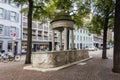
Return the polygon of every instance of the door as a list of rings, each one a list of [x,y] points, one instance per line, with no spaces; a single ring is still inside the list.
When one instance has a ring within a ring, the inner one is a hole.
[[[16,41],[14,44],[14,55],[17,55],[17,49],[18,43]]]

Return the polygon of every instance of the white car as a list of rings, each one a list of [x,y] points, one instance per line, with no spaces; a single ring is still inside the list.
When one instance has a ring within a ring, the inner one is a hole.
[[[87,50],[94,51],[98,49],[95,47],[88,47],[84,49]]]

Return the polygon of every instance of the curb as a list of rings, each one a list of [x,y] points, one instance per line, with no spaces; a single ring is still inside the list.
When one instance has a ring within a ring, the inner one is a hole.
[[[55,71],[68,67],[79,63],[82,62],[89,60],[93,58],[91,55],[90,57],[82,60],[71,63],[61,66],[53,68],[43,69],[45,68],[33,68],[32,65],[26,66],[22,68],[25,70],[31,70],[44,72],[51,71]]]

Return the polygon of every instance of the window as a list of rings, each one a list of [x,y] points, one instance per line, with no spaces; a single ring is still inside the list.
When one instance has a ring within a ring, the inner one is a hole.
[[[3,10],[4,9],[0,8],[0,18],[3,18]]]
[[[77,35],[77,40],[79,40],[79,35]]]
[[[5,33],[5,36],[10,36],[11,35],[10,30],[11,32],[11,27],[9,26],[5,26],[5,31],[4,29]]]
[[[0,52],[2,49],[2,41],[0,41]]]
[[[80,29],[80,33],[82,33],[82,29]]]
[[[77,42],[77,49],[79,49],[79,44]]]
[[[11,6],[17,7],[15,3],[10,3]]]
[[[12,21],[16,21],[16,13],[14,12],[10,12],[10,20]]]
[[[82,36],[80,36],[80,41],[82,41]]]
[[[11,34],[12,36],[15,31],[16,33],[16,27],[11,27]]]
[[[7,3],[7,0],[0,0],[0,2]]]
[[[83,34],[85,34],[85,29],[83,29]]]
[[[3,25],[0,25],[0,34],[3,34]]]
[[[11,6],[15,7],[19,7],[17,5],[10,0],[8,0],[8,2]]]
[[[12,52],[12,43],[8,43],[8,52]]]
[[[85,35],[83,39],[85,42]]]

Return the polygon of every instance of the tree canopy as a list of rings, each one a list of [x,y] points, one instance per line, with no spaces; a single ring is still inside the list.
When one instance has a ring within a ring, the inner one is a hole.
[[[84,0],[86,1],[80,0],[32,0],[33,2],[33,9],[34,7],[33,12],[33,19],[35,19],[41,21],[45,19],[46,18],[50,19],[51,21],[55,16],[56,14],[62,11],[63,11],[70,14],[71,15],[73,20],[74,20],[76,25],[79,27],[81,27],[84,23],[83,18],[89,15],[90,11],[90,0]],[[28,6],[29,0],[12,0],[18,5],[27,5],[20,11],[26,14],[27,15],[28,10]]]
[[[94,3],[93,10],[94,8],[93,13],[93,17],[91,22],[91,26],[88,28],[93,32],[99,34],[101,34],[101,29],[103,32],[103,50],[102,57],[103,59],[107,59],[106,53],[107,39],[107,30],[112,27],[113,27],[113,23],[114,21],[113,16],[114,18],[114,12],[115,2],[112,0],[93,0],[93,5]]]
[[[101,34],[101,30],[105,29],[104,28],[104,24],[107,22],[105,22],[105,18],[106,18],[110,19],[108,20],[108,24],[107,27],[111,29],[112,27],[113,29],[114,23],[114,14],[115,2],[112,0],[94,0],[93,3],[93,13],[92,11],[93,16],[91,21],[91,25],[92,26],[88,27],[92,33],[99,34],[100,35]]]
[[[65,12],[71,15],[73,19],[74,20],[76,25],[80,27],[83,23],[83,19],[90,11],[90,9],[89,4],[90,6],[89,0],[85,0],[83,3],[83,0],[11,0],[14,2],[18,5],[24,6],[24,10],[23,8],[22,11],[27,13],[28,21],[28,28],[27,30],[28,34],[27,41],[28,39],[27,44],[27,53],[25,62],[26,64],[30,64],[31,62],[31,56],[32,40],[32,19],[36,19],[40,21],[44,21],[46,18],[50,20],[54,19],[54,18],[56,15],[57,14],[60,12]]]

